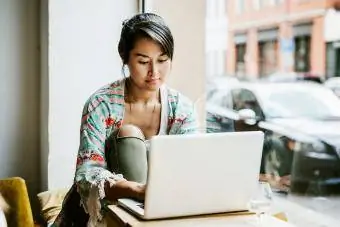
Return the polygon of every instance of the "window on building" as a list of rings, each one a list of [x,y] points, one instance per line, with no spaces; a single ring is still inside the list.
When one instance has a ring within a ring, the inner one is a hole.
[[[326,75],[327,77],[331,77],[340,76],[340,42],[331,42],[326,44]]]
[[[339,77],[340,75],[340,48],[337,48],[336,51],[336,71],[335,76]]]
[[[237,45],[236,46],[236,64],[235,68],[236,76],[241,78],[245,76],[246,68],[245,62],[246,48],[246,44],[239,44]]]
[[[259,73],[260,77],[267,76],[277,71],[278,67],[278,43],[275,39],[270,41],[259,42]]]
[[[310,36],[300,36],[295,38],[295,71],[298,72],[309,72],[310,70]]]

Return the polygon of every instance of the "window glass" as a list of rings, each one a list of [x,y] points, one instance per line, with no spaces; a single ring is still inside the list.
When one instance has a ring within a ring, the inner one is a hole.
[[[295,71],[298,72],[309,72],[310,70],[309,58],[310,56],[310,36],[303,36],[299,37],[296,37],[295,40]]]
[[[222,133],[222,132],[258,130],[264,132],[265,138],[263,146],[261,166],[259,168],[259,179],[269,182],[274,192],[275,203],[270,212],[282,212],[288,217],[288,221],[296,226],[340,226],[340,133],[340,87],[329,89],[322,83],[328,78],[340,76],[340,36],[336,28],[340,27],[340,20],[332,19],[328,26],[328,19],[340,14],[335,4],[322,4],[322,1],[304,0],[206,0],[205,41],[205,73],[206,89],[204,93],[206,105],[219,107],[225,110],[222,114],[209,109],[205,119],[207,132]],[[255,112],[255,122],[248,119],[240,119],[239,110],[250,109]],[[178,6],[189,7],[185,11],[188,18],[195,14],[195,6],[190,7],[182,1],[178,1]],[[308,32],[293,30],[300,23],[310,25]],[[194,33],[186,37],[193,42],[203,35]],[[193,80],[184,91],[190,93],[192,87],[200,84]],[[180,59],[188,63],[192,61],[190,52]],[[188,27],[183,21],[183,27],[176,27],[177,31],[187,31]],[[221,77],[236,79],[234,80],[220,80]]]
[[[334,28],[340,26],[339,14],[337,4],[330,4],[326,6],[319,1],[305,0],[247,0],[247,10],[240,10],[243,1],[227,1],[228,36],[227,43],[226,74],[230,77],[238,78],[239,83],[229,83],[226,89],[232,92],[232,104],[231,109],[236,112],[246,108],[252,109],[257,117],[255,122],[243,120],[232,120],[236,131],[260,130],[264,132],[265,136],[260,173],[261,179],[270,182],[280,206],[287,206],[285,212],[288,216],[288,221],[297,226],[310,226],[314,227],[319,225],[334,226],[340,225],[340,167],[340,134],[338,128],[340,124],[340,86],[326,88],[323,82],[330,78],[340,77],[340,34]],[[310,24],[310,29],[295,29],[302,24]],[[212,99],[207,104],[215,104]],[[212,33],[207,30],[207,36]],[[240,35],[245,33],[245,38]]]

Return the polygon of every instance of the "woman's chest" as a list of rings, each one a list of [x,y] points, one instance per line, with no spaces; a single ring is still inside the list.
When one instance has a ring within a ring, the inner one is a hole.
[[[128,124],[132,124],[138,127],[142,130],[144,134],[147,139],[153,136],[158,134],[161,126],[162,119],[162,115],[161,104],[156,104],[154,105],[147,106],[137,105],[126,105],[124,113],[123,121],[123,125]]]

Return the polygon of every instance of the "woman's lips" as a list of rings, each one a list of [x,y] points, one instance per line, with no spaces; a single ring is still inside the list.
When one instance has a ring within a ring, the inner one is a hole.
[[[148,83],[157,83],[159,80],[159,78],[155,79],[151,79],[145,81]]]

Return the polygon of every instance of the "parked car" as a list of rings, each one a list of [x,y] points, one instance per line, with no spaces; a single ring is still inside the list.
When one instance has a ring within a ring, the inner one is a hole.
[[[328,79],[327,79],[324,84],[326,87],[330,89],[340,98],[340,77],[333,77]]]
[[[215,91],[217,89],[221,89],[226,88],[231,85],[239,83],[240,81],[237,77],[231,76],[216,76],[218,77],[214,77],[207,80],[207,90],[208,96],[211,91]]]
[[[323,78],[317,75],[312,74],[308,73],[287,72],[286,72],[276,72],[268,76],[262,78],[261,80],[269,82],[291,82],[304,81],[308,81],[318,83],[320,84],[324,82]]]
[[[321,85],[312,82],[294,83],[241,83],[231,85],[226,89],[218,89],[207,101],[207,111],[217,120],[207,119],[207,132],[223,131],[226,127],[222,124],[227,124],[236,131],[245,131],[260,130],[265,133],[265,140],[262,157],[261,172],[281,176],[291,175],[291,191],[305,191],[312,183],[316,185],[336,185],[340,183],[340,100],[328,89]],[[222,122],[220,127],[219,122]]]
[[[220,91],[228,91],[230,87],[234,86],[240,82],[236,77],[230,76],[223,77],[214,77],[207,81],[206,91],[206,99],[210,102],[216,104],[216,106],[223,106],[232,100],[224,98],[224,92]],[[208,105],[206,109],[206,121],[209,126],[208,132],[218,132],[222,131],[225,132],[230,131],[234,131],[234,126],[233,121],[227,118],[223,118],[216,114],[216,109],[211,110]],[[223,111],[227,111],[230,109],[223,109]],[[232,114],[234,113],[229,113]]]

